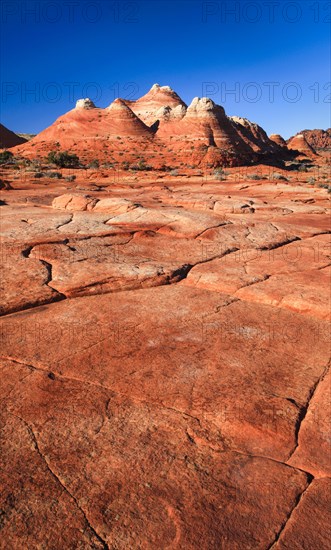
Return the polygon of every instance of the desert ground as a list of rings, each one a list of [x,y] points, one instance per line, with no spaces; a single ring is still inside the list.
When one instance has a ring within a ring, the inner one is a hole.
[[[263,165],[226,169],[215,175],[213,170],[168,173],[103,169],[62,169],[60,179],[9,165],[1,167],[1,206],[2,254],[1,347],[2,451],[0,461],[2,484],[0,515],[3,548],[61,548],[257,550],[278,549],[324,549],[328,547],[330,479],[329,417],[330,385],[330,222],[327,166],[309,168],[309,172],[290,171]]]

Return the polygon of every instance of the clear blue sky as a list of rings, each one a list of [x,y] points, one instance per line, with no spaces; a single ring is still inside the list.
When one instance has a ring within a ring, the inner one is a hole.
[[[180,0],[176,2],[159,0],[115,1],[44,0],[40,1],[3,0],[1,8],[1,122],[14,131],[36,133],[49,125],[59,116],[72,108],[78,98],[89,96],[101,107],[106,107],[116,96],[136,98],[143,94],[156,82],[169,85],[188,103],[195,96],[209,95],[214,101],[223,105],[227,114],[244,116],[262,125],[268,133],[280,133],[286,138],[304,128],[327,128],[330,124],[330,10],[327,2],[305,1],[298,2],[258,0],[254,2]]]

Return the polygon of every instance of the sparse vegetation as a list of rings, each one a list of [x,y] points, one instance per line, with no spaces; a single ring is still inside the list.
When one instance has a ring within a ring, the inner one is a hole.
[[[326,189],[328,193],[331,193],[331,185],[327,183],[322,183],[318,185],[320,186],[318,187]]]
[[[62,168],[78,168],[80,164],[80,162],[78,156],[74,154],[70,154],[66,151],[62,151],[56,152],[53,151],[48,154],[47,160],[51,163]]]
[[[87,167],[90,168],[94,169],[98,169],[100,166],[99,160],[95,159],[93,160],[89,163]]]
[[[65,180],[68,182],[73,182],[76,178],[76,176],[75,175],[72,175],[65,177]]]
[[[144,160],[140,160],[138,164],[136,165],[132,165],[131,168],[134,171],[148,171],[152,170],[152,166],[146,164]]]
[[[62,174],[59,172],[50,172],[46,175],[50,178],[56,179],[60,179],[62,178]]]
[[[6,150],[0,153],[0,164],[4,164],[11,160],[13,160],[14,154],[9,151]]]
[[[228,175],[227,171],[226,173],[223,168],[219,167],[214,170],[214,176],[216,180],[222,181],[226,180],[226,176]]]
[[[247,175],[247,179],[256,180],[260,180],[264,179],[263,176],[254,173],[254,174]]]
[[[45,177],[45,174],[42,172],[37,172],[34,174],[34,178],[39,179]]]
[[[289,181],[288,178],[279,173],[274,173],[273,175],[272,173],[271,179],[281,180],[285,181]]]

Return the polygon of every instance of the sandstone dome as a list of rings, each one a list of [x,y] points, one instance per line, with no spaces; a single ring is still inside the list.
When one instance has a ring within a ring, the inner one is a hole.
[[[84,98],[86,99],[81,99],[77,100],[76,105],[76,109],[91,109],[96,108],[96,107],[92,100],[88,98]]]

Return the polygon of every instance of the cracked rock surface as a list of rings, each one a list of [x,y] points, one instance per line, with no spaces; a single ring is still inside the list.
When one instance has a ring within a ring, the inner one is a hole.
[[[275,550],[327,549],[328,541],[330,481],[330,222],[326,189],[308,187],[299,174],[289,182],[237,181],[231,168],[231,182],[171,179],[156,183],[152,178],[133,183],[104,183],[101,190],[78,174],[74,189],[49,179],[48,184],[16,181],[8,169],[11,187],[2,191],[1,222],[1,300],[0,319],[1,359],[0,548],[156,549]]]

